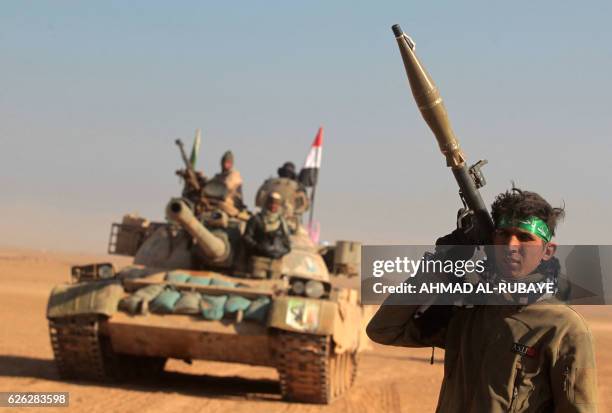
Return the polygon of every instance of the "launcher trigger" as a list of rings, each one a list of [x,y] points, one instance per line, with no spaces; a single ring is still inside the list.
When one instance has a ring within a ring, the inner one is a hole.
[[[474,213],[471,209],[467,208],[462,208],[458,210],[457,217],[457,228],[461,230],[466,234],[470,232],[474,229]]]

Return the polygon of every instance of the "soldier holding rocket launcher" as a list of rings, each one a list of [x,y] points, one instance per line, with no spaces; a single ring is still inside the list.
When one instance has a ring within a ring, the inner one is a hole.
[[[436,412],[597,412],[595,362],[591,334],[583,318],[568,306],[544,295],[531,302],[500,306],[457,307],[435,306],[392,305],[398,297],[391,296],[380,308],[367,327],[367,333],[372,340],[382,344],[412,347],[439,347],[445,349],[444,376]],[[416,56],[414,42],[395,24],[393,31],[398,43],[414,98],[422,115],[433,132],[458,184],[464,206],[458,219],[458,229],[438,240],[437,244],[461,245],[457,248],[445,249],[440,245],[438,253],[451,257],[457,254],[470,257],[477,245],[483,246],[494,267],[495,276],[511,281],[534,282],[557,277],[544,270],[554,259],[556,244],[552,241],[557,221],[563,217],[563,209],[553,207],[538,194],[517,189],[498,195],[492,206],[492,217],[477,190],[485,183],[480,168],[482,161],[469,168],[451,127],[445,107],[434,83]]]

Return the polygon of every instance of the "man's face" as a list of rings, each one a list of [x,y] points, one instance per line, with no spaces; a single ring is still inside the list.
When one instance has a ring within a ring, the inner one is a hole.
[[[269,201],[267,204],[267,208],[270,212],[274,213],[278,212],[278,211],[280,207],[280,203],[279,203],[276,201]]]
[[[224,161],[222,167],[224,172],[225,171],[229,171],[233,166],[233,161],[229,159],[228,159]]]
[[[496,229],[494,234],[493,241],[495,245],[495,260],[498,273],[503,276],[518,278],[524,277],[534,272],[542,260],[549,260],[554,254],[556,250],[556,244],[550,242],[546,243],[543,239],[530,232],[514,227]]]

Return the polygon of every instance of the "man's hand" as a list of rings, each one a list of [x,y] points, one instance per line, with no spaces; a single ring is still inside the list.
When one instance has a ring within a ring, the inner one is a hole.
[[[436,240],[436,254],[443,254],[448,259],[457,261],[458,260],[469,260],[474,254],[476,246],[467,234],[462,229],[458,228],[451,233],[441,237]]]

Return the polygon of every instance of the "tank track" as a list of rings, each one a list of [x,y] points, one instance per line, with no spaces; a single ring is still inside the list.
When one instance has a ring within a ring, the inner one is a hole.
[[[333,353],[333,345],[329,336],[321,336],[284,332],[278,332],[277,343],[277,369],[279,373],[281,390],[284,400],[323,404],[327,404],[350,388],[354,381],[357,370],[357,354],[347,352],[339,354]]]
[[[107,380],[108,376],[105,367],[103,352],[98,333],[98,316],[88,316],[86,317],[72,317],[49,321],[50,338],[56,364],[60,377],[64,379],[87,379],[100,381]]]
[[[108,338],[99,334],[99,327],[100,316],[80,316],[49,321],[50,337],[55,360],[60,377],[64,379],[80,379],[98,381],[114,381],[154,379],[164,370],[166,358],[138,356],[114,353]]]

